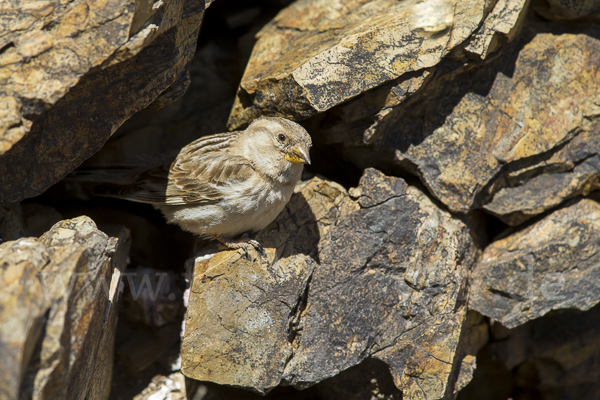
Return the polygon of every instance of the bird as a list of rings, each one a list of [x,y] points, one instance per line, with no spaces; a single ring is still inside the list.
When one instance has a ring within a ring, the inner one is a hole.
[[[245,130],[221,133],[202,137],[183,147],[179,152],[105,167],[80,169],[70,176],[70,180],[93,184],[92,193],[96,195],[119,198],[141,203],[148,203],[160,210],[168,222],[205,239],[216,239],[231,249],[254,247],[259,253],[264,254],[262,247],[258,241],[249,238],[249,234],[260,231],[272,222],[288,203],[301,176],[304,164],[311,164],[309,153],[312,143],[311,137],[301,125],[288,119],[276,117],[260,117],[252,122]]]

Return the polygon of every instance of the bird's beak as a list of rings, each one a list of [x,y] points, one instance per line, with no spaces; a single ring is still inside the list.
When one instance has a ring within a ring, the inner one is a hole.
[[[311,161],[307,150],[302,149],[297,146],[295,146],[291,149],[290,153],[285,154],[285,159],[293,163],[306,164],[311,164]]]

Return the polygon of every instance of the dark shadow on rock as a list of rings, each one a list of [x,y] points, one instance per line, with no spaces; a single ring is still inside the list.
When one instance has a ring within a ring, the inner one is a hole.
[[[274,389],[266,395],[261,395],[245,390],[225,385],[221,385],[210,382],[204,382],[196,381],[192,379],[186,378],[186,391],[189,395],[188,399],[195,399],[194,395],[203,400],[297,400],[322,400],[315,388],[310,388],[302,391],[289,387],[278,387]]]
[[[596,367],[600,356],[600,304],[587,311],[569,310],[552,311],[541,318],[526,323],[512,330],[507,329],[496,323],[491,330],[495,339],[477,354],[477,367],[472,380],[460,393],[458,400],[484,399],[505,399],[509,397],[516,399],[543,399],[590,400],[600,398],[600,370]]]
[[[309,204],[304,196],[300,193],[295,193],[279,216],[268,226],[258,233],[257,238],[264,248],[277,248],[277,255],[276,259],[287,258],[299,254],[303,254],[312,258],[318,263],[319,261],[319,243],[321,239],[317,220]]]
[[[402,393],[395,385],[388,366],[382,361],[372,358],[368,358],[361,363],[342,372],[338,375],[319,383],[316,387],[321,399],[326,400],[335,400],[339,399],[350,400],[369,400],[373,399],[398,400],[402,400]]]

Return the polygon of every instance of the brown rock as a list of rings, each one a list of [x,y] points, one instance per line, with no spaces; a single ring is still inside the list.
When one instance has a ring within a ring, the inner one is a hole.
[[[26,7],[16,0],[0,20],[7,32],[0,40],[0,95],[0,170],[0,202],[20,200],[40,193],[59,180],[99,149],[106,140],[132,114],[154,102],[156,106],[170,103],[182,94],[189,82],[189,64],[195,49],[197,35],[205,5],[203,1],[142,3],[121,0],[117,2],[101,1],[80,2],[73,6],[55,1],[35,2]]]
[[[467,3],[456,0],[435,0],[448,15],[439,15],[438,22],[420,19],[422,4],[416,1],[379,0],[375,1],[356,0],[332,4],[326,0],[301,0],[293,3],[281,12],[258,33],[258,39],[242,80],[228,124],[231,129],[237,129],[260,115],[277,115],[299,120],[329,109],[366,91],[405,74],[434,66],[447,54],[471,35],[485,17],[486,1],[482,0]]]
[[[555,20],[569,20],[586,18],[595,22],[600,22],[600,1],[596,0],[546,0],[542,1],[537,1],[534,8],[536,12],[545,18]]]
[[[501,188],[510,187],[509,175],[530,173],[529,177],[542,173],[542,168],[530,169],[546,160],[579,135],[593,131],[593,122],[600,113],[597,99],[600,94],[599,71],[594,66],[600,63],[600,41],[594,38],[598,31],[591,28],[590,34],[556,34],[527,32],[519,41],[505,47],[492,61],[477,68],[465,69],[450,62],[440,66],[437,79],[430,80],[425,88],[384,117],[368,131],[371,145],[367,147],[356,142],[345,148],[345,154],[360,166],[380,165],[389,169],[401,167],[418,175],[431,192],[454,212],[466,212],[485,205]],[[522,215],[544,211],[570,196],[585,192],[590,179],[574,178],[562,183],[546,187],[535,205],[521,211]],[[509,214],[518,213],[523,200],[505,204]],[[573,164],[585,158],[580,155],[564,156]],[[494,212],[504,219],[501,208],[495,207]],[[554,198],[545,205],[541,197]],[[551,194],[560,186],[563,193]],[[551,179],[557,181],[562,178],[557,175]]]
[[[598,243],[597,239],[600,234],[600,205],[592,200],[585,199],[559,210],[523,230],[496,241],[491,244],[485,249],[481,259],[472,272],[469,307],[498,321],[508,328],[519,326],[525,322],[542,316],[551,310],[570,308],[586,310],[598,303],[600,299],[596,283],[600,278]]]
[[[588,311],[568,310],[554,311],[542,318],[527,323],[509,331],[509,337],[495,344],[495,355],[508,369],[513,371],[516,391],[537,395],[540,399],[590,400],[598,398],[600,394],[600,370],[596,367],[600,356],[600,307],[596,306]]]
[[[398,178],[387,177],[373,169],[365,171],[359,188],[351,192],[360,199],[353,202],[339,185],[316,178],[303,183],[279,218],[259,235],[259,240],[267,249],[268,259],[260,261],[254,251],[248,260],[241,252],[220,252],[201,268],[197,264],[193,280],[182,350],[182,372],[190,378],[243,387],[264,393],[282,382],[300,388],[311,386],[362,362],[370,356],[388,365],[394,382],[406,398],[443,398],[447,391],[451,393],[454,359],[466,313],[461,294],[464,288],[466,271],[472,261],[472,243],[466,226],[435,206],[425,195]]]
[[[15,240],[28,235],[28,230],[24,219],[22,207],[19,203],[5,203],[0,205],[0,243],[6,241]]]
[[[600,189],[600,123],[596,123],[590,130],[581,132],[570,141],[556,151],[550,158],[530,167],[506,173],[502,188],[494,193],[492,199],[482,207],[509,225],[515,226],[545,211],[558,206],[566,200],[578,196],[586,196],[592,192]]]
[[[132,158],[180,150],[184,146],[201,136],[226,131],[226,124],[241,74],[238,70],[237,49],[220,46],[211,41],[197,50],[191,63],[190,72],[191,83],[187,91],[175,102],[164,107],[157,111],[141,110],[130,118],[114,133],[101,150],[88,160],[87,164],[96,165],[110,165],[114,163],[121,163]]]
[[[495,4],[492,10],[476,33],[471,36],[464,48],[468,53],[476,55],[483,59],[489,54],[497,50],[503,42],[509,42],[513,40],[519,32],[522,25],[525,20],[528,8],[529,0],[499,0]]]
[[[80,217],[59,222],[39,239],[25,238],[0,244],[0,279],[3,283],[0,295],[1,324],[0,329],[0,353],[4,362],[0,368],[0,390],[7,398],[68,399],[82,396],[92,399],[106,399],[109,393],[112,370],[112,356],[118,304],[118,284],[128,251],[128,233],[122,229],[113,239],[98,230],[88,217]]]
[[[116,352],[118,358],[130,374],[134,375],[146,369],[165,354],[180,338],[180,334],[181,328],[179,324],[167,324],[151,332],[147,329],[141,328],[130,334],[129,339],[120,345]]]

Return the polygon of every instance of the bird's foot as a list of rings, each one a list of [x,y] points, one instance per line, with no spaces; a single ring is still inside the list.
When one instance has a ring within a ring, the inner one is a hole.
[[[266,257],[266,253],[260,243],[254,239],[250,239],[247,233],[244,233],[240,239],[226,239],[222,237],[215,236],[214,238],[221,242],[226,246],[233,249],[243,249],[245,252],[247,257],[249,257],[248,251],[250,246],[254,247],[261,257]]]

